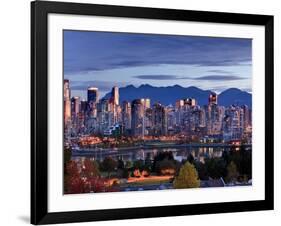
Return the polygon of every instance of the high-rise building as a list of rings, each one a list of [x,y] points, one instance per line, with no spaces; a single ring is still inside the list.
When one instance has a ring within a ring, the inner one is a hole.
[[[218,95],[216,93],[212,92],[211,92],[209,96],[209,97],[208,101],[209,105],[213,105],[216,104],[217,106],[218,102]]]
[[[175,104],[176,111],[177,110],[178,110],[182,107],[184,106],[184,100],[177,100]]]
[[[183,100],[185,106],[186,105],[193,107],[196,105],[196,100],[193,98],[188,98]]]
[[[70,99],[71,94],[70,93],[70,84],[68,79],[64,79],[64,97],[65,99],[68,98]]]
[[[131,123],[132,135],[135,136],[143,136],[144,134],[144,108],[141,99],[136,99],[132,101],[131,112],[131,116],[132,118]]]
[[[148,98],[142,98],[141,101],[143,105],[144,109],[146,109],[150,108],[150,99]]]
[[[97,105],[97,115],[99,127],[100,132],[102,132],[107,129],[110,125],[109,124],[109,101],[110,100],[102,98]]]
[[[172,106],[168,106],[167,109],[167,127],[169,134],[172,134],[174,131],[174,127],[176,124],[176,117],[175,110]]]
[[[152,113],[153,127],[154,135],[166,135],[167,133],[167,112],[166,108],[159,103],[155,103],[157,104],[154,104],[152,109],[153,109]]]
[[[72,134],[78,134],[80,129],[82,124],[82,119],[80,113],[80,97],[72,97],[71,100],[71,114],[72,130]]]
[[[243,111],[244,117],[244,129],[246,129],[251,126],[251,112],[248,106],[246,105],[245,105],[241,106],[241,107]]]
[[[227,108],[225,112],[224,122],[223,125],[223,135],[225,140],[234,140],[241,139],[243,135],[244,131],[244,114],[243,109],[237,106],[232,106],[228,108]]]
[[[205,105],[204,108],[206,120],[206,124],[207,130],[208,135],[217,135],[221,134],[222,130],[222,125],[225,112],[224,114],[224,112],[225,110],[223,106],[218,106],[216,103],[215,105],[216,100],[210,102],[209,100],[209,105]]]
[[[88,116],[92,118],[96,118],[97,114],[97,104],[99,100],[99,95],[98,88],[94,87],[89,87],[87,91],[88,105]]]
[[[73,117],[75,117],[79,114],[80,110],[80,97],[74,96],[76,97],[72,97],[71,100],[71,112]]]
[[[112,97],[115,105],[119,105],[119,88],[116,86],[115,85],[112,89],[111,94]]]
[[[66,128],[71,121],[71,105],[70,94],[71,96],[70,91],[69,81],[70,80],[66,79],[64,81],[64,88],[63,86],[64,92],[64,124]]]
[[[98,102],[99,98],[98,88],[94,87],[89,87],[87,92],[88,104],[92,103],[96,104]]]
[[[131,103],[127,101],[123,101],[122,104],[122,120],[124,127],[126,130],[131,129]]]
[[[88,104],[86,100],[82,99],[80,103],[80,111],[84,113],[86,113],[88,106]]]

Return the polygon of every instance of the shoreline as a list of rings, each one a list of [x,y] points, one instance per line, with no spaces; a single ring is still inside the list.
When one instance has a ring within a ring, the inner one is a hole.
[[[143,149],[147,150],[154,149],[160,149],[171,148],[171,149],[175,148],[179,149],[190,148],[188,149],[195,148],[205,148],[203,147],[210,148],[223,148],[240,147],[244,146],[245,147],[252,147],[252,144],[245,144],[237,145],[221,143],[208,143],[210,144],[202,143],[195,143],[191,144],[166,144],[168,145],[162,144],[149,144],[137,146],[124,147],[114,148],[82,148],[79,150],[72,150],[72,155],[75,156],[92,155],[103,152],[104,153],[110,154],[110,153],[114,154],[119,152],[128,151],[133,151]]]

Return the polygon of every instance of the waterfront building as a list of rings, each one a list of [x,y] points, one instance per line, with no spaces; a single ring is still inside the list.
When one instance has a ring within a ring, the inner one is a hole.
[[[222,128],[224,115],[225,113],[225,109],[223,106],[219,106],[218,103],[218,97],[216,93],[212,92],[213,93],[210,93],[208,100],[208,105],[206,105],[204,106],[205,116],[205,120],[207,132],[207,135],[220,135],[222,132]]]
[[[152,115],[153,111],[152,108],[147,108],[145,111],[145,120],[144,118],[145,134],[148,135],[153,135],[153,113]]]
[[[141,101],[143,105],[144,109],[145,110],[149,108],[150,108],[150,99],[148,98],[142,98]]]
[[[132,101],[131,112],[131,116],[132,118],[131,123],[132,135],[135,136],[144,136],[144,108],[141,99],[136,99]]]
[[[243,109],[238,106],[231,106],[226,109],[225,113],[223,129],[223,134],[224,140],[228,141],[231,140],[238,140],[242,139],[244,131],[244,116]]]
[[[189,105],[187,106],[195,107],[196,105],[196,100],[193,98],[187,98],[183,100],[184,105]]]
[[[87,112],[88,104],[86,100],[82,99],[80,102],[80,111],[85,114]]]
[[[116,86],[115,85],[112,89],[111,94],[112,99],[113,97],[113,101],[114,105],[119,105],[119,88]]]
[[[159,135],[166,135],[167,133],[167,111],[165,107],[159,103],[157,103],[153,105],[152,112],[153,127],[153,131],[154,135],[158,136]]]
[[[97,116],[97,104],[99,101],[99,95],[98,88],[94,87],[89,87],[87,91],[88,108],[87,113],[88,111],[88,117],[92,118],[96,118]]]
[[[168,106],[167,109],[167,131],[169,135],[173,135],[175,130],[176,120],[175,114],[175,110],[173,106]]]
[[[126,130],[130,130],[131,128],[131,103],[127,101],[123,101],[122,104],[122,124],[124,125],[124,129]]]
[[[79,115],[80,109],[80,97],[74,96],[76,97],[72,97],[71,100],[71,110],[72,118],[77,117],[78,113]]]
[[[218,95],[216,93],[212,92],[211,92],[209,96],[208,103],[210,105],[215,105],[213,104],[217,105],[218,103]]]
[[[184,100],[177,100],[175,104],[175,108],[176,110],[180,110],[184,105]]]
[[[110,126],[109,123],[109,101],[110,100],[102,98],[97,105],[97,120],[99,128],[99,132],[101,132],[101,133]]]
[[[72,129],[72,134],[77,135],[77,133],[79,133],[80,128],[81,124],[80,119],[80,97],[75,96],[77,97],[71,97],[71,113]]]
[[[68,134],[71,126],[71,102],[70,97],[71,93],[70,88],[69,81],[68,79],[64,79],[64,84],[63,88],[64,96],[64,125],[65,133]]]
[[[94,87],[89,87],[87,91],[88,104],[92,103],[96,103],[95,104],[99,101],[99,95],[98,88]]]

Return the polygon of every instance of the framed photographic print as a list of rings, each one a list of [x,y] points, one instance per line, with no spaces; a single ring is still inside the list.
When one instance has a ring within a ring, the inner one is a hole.
[[[264,210],[273,210],[273,16],[117,6],[36,1],[31,3],[31,151],[31,224],[43,224],[137,218]]]

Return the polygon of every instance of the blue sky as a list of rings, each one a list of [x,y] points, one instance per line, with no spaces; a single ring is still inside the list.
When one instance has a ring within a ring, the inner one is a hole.
[[[195,86],[202,89],[220,92],[226,89],[234,87],[251,92],[252,62],[252,44],[251,39],[225,38],[190,36],[182,36],[147,34],[115,33],[109,32],[80,31],[64,31],[64,77],[70,79],[72,95],[77,95],[86,99],[86,91],[88,86],[95,86],[99,88],[101,96],[110,91],[111,87],[115,85],[121,87],[131,84],[137,87],[143,84],[149,84],[155,86],[170,86],[178,84],[184,87]]]

